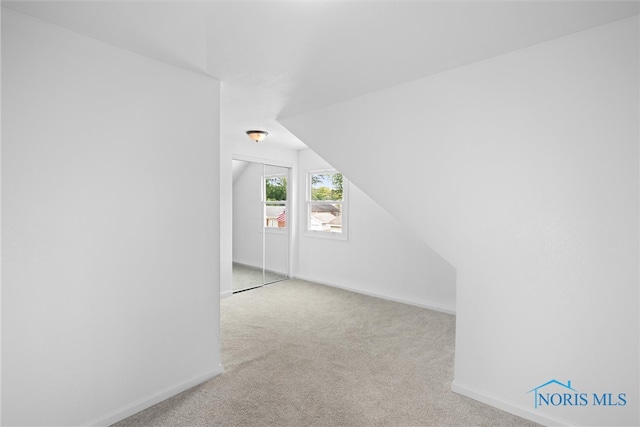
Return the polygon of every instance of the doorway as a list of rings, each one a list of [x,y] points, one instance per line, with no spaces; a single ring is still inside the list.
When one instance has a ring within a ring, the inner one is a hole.
[[[233,250],[232,291],[235,293],[262,286],[289,278],[290,225],[289,202],[289,194],[290,168],[258,162],[234,159],[232,164],[233,180],[233,225],[232,234]]]

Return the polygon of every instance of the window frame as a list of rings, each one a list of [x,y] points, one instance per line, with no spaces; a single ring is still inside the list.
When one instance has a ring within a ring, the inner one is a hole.
[[[306,174],[305,197],[305,218],[304,222],[301,221],[304,228],[304,235],[310,237],[314,237],[337,240],[348,240],[348,220],[349,216],[348,214],[349,182],[342,173],[334,169],[318,169],[316,170],[308,170]],[[326,202],[333,204],[340,204],[341,208],[341,232],[337,232],[314,230],[310,229],[311,211],[311,205]],[[342,201],[333,201],[335,200],[324,201],[312,200],[312,175],[317,175],[320,174],[342,174]]]

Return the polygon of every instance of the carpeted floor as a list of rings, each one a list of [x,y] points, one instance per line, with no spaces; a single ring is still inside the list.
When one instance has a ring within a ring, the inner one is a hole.
[[[118,427],[131,426],[532,426],[536,424],[466,398],[452,392],[455,321],[454,316],[298,280],[290,280],[234,295],[221,302],[223,374],[207,382],[118,423]]]

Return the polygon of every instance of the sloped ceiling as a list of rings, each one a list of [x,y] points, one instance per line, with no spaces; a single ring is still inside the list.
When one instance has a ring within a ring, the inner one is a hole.
[[[306,111],[529,46],[544,41],[640,13],[639,2],[586,1],[552,2],[533,1],[493,2],[332,2],[177,2],[66,2],[49,1],[45,2],[3,2],[3,6],[105,42],[182,68],[216,77],[222,81],[222,138],[230,140],[246,140],[245,129],[262,128],[270,133],[265,143],[296,149],[305,147],[299,140],[278,123],[276,119]]]

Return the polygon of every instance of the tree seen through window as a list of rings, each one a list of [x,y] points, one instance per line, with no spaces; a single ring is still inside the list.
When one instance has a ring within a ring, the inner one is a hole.
[[[265,176],[265,226],[271,228],[285,228],[287,220],[286,216],[287,186],[287,180],[286,176]]]
[[[320,172],[318,173],[310,173],[309,178],[308,223],[308,230],[332,233],[342,233],[344,229],[343,218],[343,205],[344,201],[343,182],[343,177],[341,173],[335,172]]]

